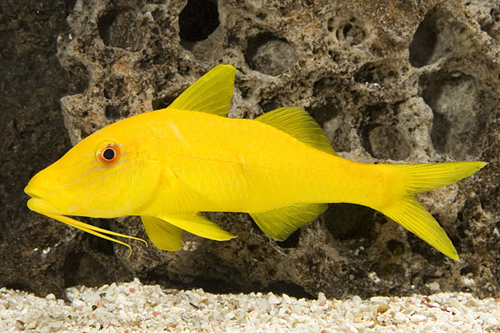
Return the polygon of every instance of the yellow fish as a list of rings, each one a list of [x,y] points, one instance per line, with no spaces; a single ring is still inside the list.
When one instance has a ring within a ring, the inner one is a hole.
[[[284,240],[293,232],[325,211],[328,203],[352,203],[370,207],[386,215],[452,259],[458,260],[458,255],[451,241],[435,219],[415,199],[416,194],[454,183],[473,174],[484,166],[485,162],[461,162],[409,165],[360,164],[338,157],[318,124],[300,107],[285,107],[267,113],[253,120],[226,118],[233,92],[235,69],[229,65],[219,65],[193,84],[167,108],[134,116],[117,122],[87,137],[65,154],[62,158],[33,177],[25,189],[30,198],[27,205],[31,210],[103,238],[131,247],[106,235],[140,239],[102,229],[70,218],[64,215],[110,218],[132,215],[140,216],[150,240],[160,249],[174,251],[182,248],[182,230],[213,240],[228,240],[235,237],[198,213],[205,211],[248,212],[265,234],[277,240]]]

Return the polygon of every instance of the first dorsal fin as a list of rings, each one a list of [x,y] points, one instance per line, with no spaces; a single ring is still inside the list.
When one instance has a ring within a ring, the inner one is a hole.
[[[218,65],[199,79],[183,92],[167,109],[173,109],[195,111],[204,112],[223,116],[227,116],[233,93],[235,73],[235,68],[230,65]]]
[[[333,155],[337,155],[331,146],[323,131],[316,121],[304,110],[299,107],[284,107],[269,112],[256,118],[255,120],[265,123],[285,132],[302,142],[312,147]]]
[[[327,207],[327,204],[299,204],[297,205],[284,207],[266,212],[258,213],[251,213],[250,215],[259,227],[265,234],[278,241],[283,241],[288,238],[290,234],[307,223],[313,220],[326,211]]]

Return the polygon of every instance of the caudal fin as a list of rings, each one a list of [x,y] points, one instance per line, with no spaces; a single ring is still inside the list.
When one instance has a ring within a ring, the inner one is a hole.
[[[415,198],[414,195],[420,193],[445,186],[456,182],[475,173],[487,164],[483,162],[452,162],[450,163],[424,164],[412,165],[394,165],[395,172],[401,174],[400,195],[392,204],[382,209],[381,212],[421,238],[439,251],[453,259],[459,262],[459,258],[455,248],[446,233],[438,223],[432,216]]]

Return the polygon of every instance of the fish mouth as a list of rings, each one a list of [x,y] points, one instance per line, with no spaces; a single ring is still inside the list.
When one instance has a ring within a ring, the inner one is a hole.
[[[45,192],[43,188],[35,186],[29,184],[25,187],[24,192],[32,198],[34,198],[41,199],[44,193]]]
[[[29,199],[27,204],[29,209],[38,213],[45,214],[55,214],[62,215],[62,213],[45,200],[41,198],[37,197],[31,197],[33,198]]]
[[[46,198],[51,195],[49,193],[45,188],[28,184],[23,191],[31,197],[28,201],[28,208],[38,213],[62,214],[62,212],[54,207],[54,206],[50,204]]]

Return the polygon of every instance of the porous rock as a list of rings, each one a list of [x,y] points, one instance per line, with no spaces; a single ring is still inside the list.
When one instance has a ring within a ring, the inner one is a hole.
[[[497,295],[499,286],[497,264],[500,257],[498,163],[498,107],[500,66],[498,62],[499,6],[493,1],[439,1],[397,2],[389,0],[344,2],[327,0],[271,1],[230,0],[226,1],[77,1],[68,19],[70,31],[58,37],[58,58],[68,71],[85,68],[88,85],[84,91],[63,97],[61,101],[65,124],[73,144],[100,128],[131,115],[165,107],[189,85],[219,63],[233,64],[237,69],[235,90],[229,117],[253,118],[278,106],[302,106],[321,124],[335,149],[342,157],[367,163],[417,163],[483,159],[490,163],[484,170],[458,184],[420,195],[419,200],[439,220],[457,248],[462,262],[452,261],[403,228],[371,209],[347,204],[334,204],[317,220],[300,229],[283,242],[277,242],[264,235],[245,213],[208,213],[208,217],[239,238],[226,242],[217,242],[186,234],[184,250],[170,253],[136,243],[131,257],[127,259],[127,249],[93,237],[76,237],[78,252],[73,251],[69,272],[60,272],[66,285],[86,282],[85,277],[98,262],[107,275],[115,269],[115,279],[126,280],[138,275],[141,281],[188,287],[202,287],[213,292],[269,290],[300,296],[316,296],[320,291],[331,297],[386,295],[403,295],[441,291],[470,291],[482,297]],[[138,219],[126,218],[113,221],[99,220],[122,233],[147,238]],[[49,255],[58,255],[55,248]]]

